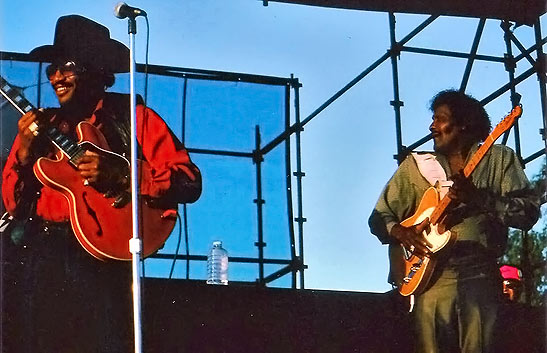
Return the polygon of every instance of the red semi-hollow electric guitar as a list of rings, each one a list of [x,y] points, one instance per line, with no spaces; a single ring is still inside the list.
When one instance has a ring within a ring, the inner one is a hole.
[[[111,151],[105,138],[95,126],[86,122],[80,122],[76,129],[78,141],[73,141],[53,127],[38,128],[37,124],[31,125],[33,133],[45,136],[57,147],[56,160],[41,157],[37,160],[33,168],[36,177],[44,185],[60,192],[65,196],[69,204],[71,225],[78,241],[87,252],[101,260],[113,259],[120,260],[132,260],[132,255],[129,249],[129,241],[132,237],[132,218],[130,190],[105,190],[85,182],[77,168],[78,162],[87,149],[102,154],[108,154],[110,158],[119,158],[121,163],[129,163],[125,158]],[[142,252],[145,257],[155,252],[163,245],[170,234],[176,222],[176,204],[158,206],[148,197],[140,196],[141,226]],[[33,109],[33,105],[0,76],[0,93],[23,114]],[[142,166],[146,161],[139,161]]]

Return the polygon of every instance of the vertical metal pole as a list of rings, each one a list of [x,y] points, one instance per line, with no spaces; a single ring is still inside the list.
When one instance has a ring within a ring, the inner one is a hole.
[[[262,152],[260,148],[261,142],[260,130],[258,124],[255,127],[255,147],[253,160],[256,165],[256,175],[257,193],[257,197],[254,201],[257,206],[257,222],[258,240],[254,245],[258,247],[259,283],[264,284],[264,250],[265,244],[263,240],[263,205],[265,202],[262,197],[262,183],[261,166],[263,159]]]
[[[479,21],[476,32],[472,47],[470,53],[469,59],[468,59],[462,80],[460,87],[460,92],[465,92],[469,79],[471,71],[477,52],[479,44],[483,31],[485,25],[486,19],[482,18]]]
[[[297,209],[298,215],[295,219],[298,225],[298,231],[299,251],[298,253],[300,262],[302,267],[300,270],[300,289],[305,289],[304,277],[304,223],[306,220],[303,215],[303,205],[302,184],[302,180],[305,174],[302,170],[301,145],[301,133],[304,129],[300,124],[300,115],[299,92],[300,84],[297,79],[294,84],[295,98],[295,122],[298,127],[295,132],[296,142],[296,171],[294,175],[297,181],[297,202],[298,204]]]
[[[293,263],[296,258],[296,248],[293,221],[294,214],[293,211],[292,186],[291,161],[291,134],[287,134],[285,141],[285,168],[286,190],[286,194],[288,218],[288,226],[291,256],[291,259]],[[284,104],[285,110],[285,131],[289,131],[291,125],[290,116],[290,85],[287,83],[285,87],[285,100]],[[296,269],[292,271],[292,288],[296,290]]]
[[[516,65],[512,51],[512,46],[511,41],[510,30],[511,24],[507,20],[502,21],[500,26],[504,31],[504,40],[506,44],[505,64],[505,68],[509,75],[511,109],[520,103],[520,95],[516,92],[515,77],[515,71]],[[521,150],[520,145],[520,137],[518,121],[513,125],[514,136],[515,140],[515,151],[518,156],[522,160]],[[506,133],[503,138],[503,144],[505,144],[508,137],[508,133]]]
[[[537,65],[536,71],[538,76],[540,96],[542,113],[543,117],[543,130],[542,137],[544,141],[545,147],[545,153],[547,156],[547,94],[546,81],[547,62],[545,54],[543,50],[542,43],[542,39],[540,18],[539,17],[534,25],[535,37],[536,41]]]
[[[134,326],[134,343],[135,353],[142,353],[141,296],[141,269],[140,265],[141,259],[142,242],[140,238],[139,219],[139,194],[137,158],[138,154],[137,149],[138,144],[137,139],[136,108],[135,75],[135,45],[136,23],[135,18],[129,18],[128,23],[130,42],[130,107],[131,129],[131,189],[132,211],[132,226],[133,236],[129,243],[130,252],[132,253],[133,304]]]
[[[398,67],[397,60],[400,55],[399,43],[396,42],[396,35],[395,31],[396,19],[394,13],[389,12],[390,35],[391,43],[390,52],[391,56],[393,79],[394,100],[389,103],[394,107],[395,115],[396,130],[397,158],[398,163],[402,162],[403,152],[401,122],[401,107],[405,105],[400,99],[399,91],[398,72]]]
[[[187,94],[187,83],[188,79],[184,76],[183,85],[182,106],[182,114],[181,137],[182,143],[185,144],[186,126],[186,114]]]

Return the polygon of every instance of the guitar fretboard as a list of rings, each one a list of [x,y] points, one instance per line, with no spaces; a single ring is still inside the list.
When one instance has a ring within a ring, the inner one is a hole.
[[[494,129],[475,153],[463,169],[463,173],[466,178],[470,176],[473,171],[475,170],[479,163],[494,143],[505,131],[509,130],[515,121],[522,113],[522,107],[516,106]],[[438,224],[452,200],[446,195],[439,203],[431,215],[430,220],[431,224]]]
[[[18,110],[22,114],[26,113],[35,107],[21,94],[19,89],[12,86],[2,77],[0,75],[0,94]]]
[[[71,139],[60,132],[57,128],[53,127],[49,127],[46,132],[47,136],[56,147],[64,153],[68,157],[70,162],[74,165],[76,165],[78,160],[82,157],[85,152],[76,142]]]
[[[85,152],[75,141],[64,135],[55,127],[50,126],[45,129],[47,138],[63,153],[67,156],[72,164],[75,165],[79,159]],[[28,112],[34,108],[33,104],[29,101],[21,94],[20,89],[9,84],[4,78],[0,76],[0,94],[18,110],[22,115]]]

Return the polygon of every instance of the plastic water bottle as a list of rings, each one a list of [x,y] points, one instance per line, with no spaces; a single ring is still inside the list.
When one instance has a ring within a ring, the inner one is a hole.
[[[222,241],[214,241],[211,248],[207,258],[207,284],[224,285],[228,285],[228,254],[226,250],[222,247]]]

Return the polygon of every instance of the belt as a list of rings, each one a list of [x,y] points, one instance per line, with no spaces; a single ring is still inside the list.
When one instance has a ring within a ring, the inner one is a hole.
[[[68,221],[60,222],[56,222],[45,220],[38,220],[37,223],[37,231],[43,234],[47,235],[51,235],[57,233],[63,232],[64,233],[71,232],[71,227],[69,222]]]

